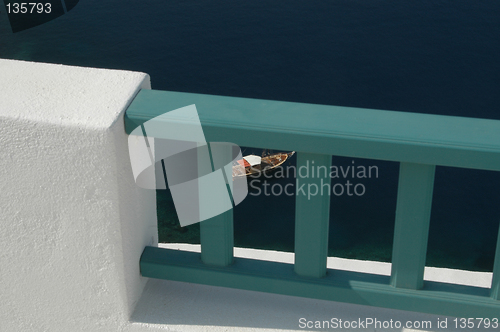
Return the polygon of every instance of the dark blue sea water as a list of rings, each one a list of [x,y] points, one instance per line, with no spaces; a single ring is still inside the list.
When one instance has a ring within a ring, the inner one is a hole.
[[[4,58],[149,72],[154,89],[190,92],[448,115],[500,119],[500,1],[451,0],[387,1],[151,1],[81,0],[77,6],[65,15],[46,24],[14,34],[10,31],[4,9],[0,5],[0,57]],[[493,172],[437,167],[427,264],[491,271],[500,218],[500,174]],[[366,181],[366,194],[361,197],[342,196],[332,200],[330,235],[330,253],[346,257],[389,260],[391,254],[398,169],[396,163],[354,160],[358,164],[379,166],[379,178]],[[249,196],[235,211],[235,240],[237,245],[293,249],[294,198],[285,196],[266,198]],[[334,165],[350,165],[353,159],[334,157]]]

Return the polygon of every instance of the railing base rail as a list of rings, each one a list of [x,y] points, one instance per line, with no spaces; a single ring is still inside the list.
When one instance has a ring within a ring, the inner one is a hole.
[[[199,253],[152,247],[146,247],[140,259],[141,274],[146,277],[257,291],[366,305],[458,317],[468,317],[497,318],[500,311],[500,302],[489,297],[489,289],[477,287],[426,281],[423,289],[417,290],[395,288],[390,285],[390,277],[380,275],[329,269],[325,278],[304,277],[297,275],[292,264],[265,261],[243,258],[235,258],[234,263],[226,267],[210,266],[203,263]]]

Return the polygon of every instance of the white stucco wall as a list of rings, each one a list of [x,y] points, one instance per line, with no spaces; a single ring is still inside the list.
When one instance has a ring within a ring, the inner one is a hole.
[[[0,60],[0,332],[9,331],[118,331],[131,332],[154,331],[277,331],[300,330],[299,319],[326,320],[336,317],[345,320],[369,317],[385,320],[437,321],[437,316],[325,301],[160,280],[148,280],[139,275],[139,258],[145,246],[157,244],[156,207],[155,192],[139,188],[133,181],[123,120],[124,111],[140,88],[150,88],[148,74],[6,60]],[[491,274],[427,268],[426,279],[453,282],[488,287],[491,283]],[[390,264],[328,258],[329,267],[383,274],[390,274]],[[293,263],[293,254],[235,248],[236,256]],[[170,244],[170,248],[199,251],[199,246]],[[382,331],[386,329],[367,328],[361,331]]]
[[[131,176],[126,134],[124,130],[123,113],[140,88],[150,88],[149,75],[141,73],[76,67],[6,60],[0,60],[0,327],[0,331],[115,331],[119,325],[126,324],[147,280],[140,277],[138,262],[144,246],[157,242],[155,192],[139,189]]]

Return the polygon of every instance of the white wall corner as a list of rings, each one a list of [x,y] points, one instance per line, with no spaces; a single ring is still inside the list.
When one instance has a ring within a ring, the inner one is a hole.
[[[139,274],[139,258],[145,246],[157,243],[156,209],[155,191],[140,189],[135,185],[130,164],[123,118],[124,112],[139,90],[151,88],[149,76],[143,73],[67,66],[0,59],[0,298],[0,321],[4,331],[115,331],[125,327],[147,281]]]

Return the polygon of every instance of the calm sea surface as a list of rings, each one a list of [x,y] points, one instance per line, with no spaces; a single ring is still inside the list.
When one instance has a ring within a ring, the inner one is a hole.
[[[14,34],[10,31],[4,9],[0,6],[0,56],[4,58],[140,71],[150,74],[154,89],[291,101],[459,116],[500,119],[500,1],[421,0],[413,1],[151,1],[81,0],[78,5],[64,16],[38,27]],[[500,218],[500,174],[493,172],[437,167],[427,264],[432,265],[491,271]],[[362,197],[345,195],[332,199],[330,234],[330,255],[365,259],[390,260],[392,243],[398,168],[397,163],[334,157],[333,166],[376,165],[379,171],[377,178],[356,180],[367,188]],[[294,197],[249,196],[235,211],[235,245],[293,250]],[[166,192],[159,192],[160,234],[165,241],[198,241],[198,225],[181,230],[175,227],[175,214],[167,208],[173,206]],[[270,180],[282,184],[292,183],[293,179]],[[260,153],[258,149],[247,148],[246,153]]]

